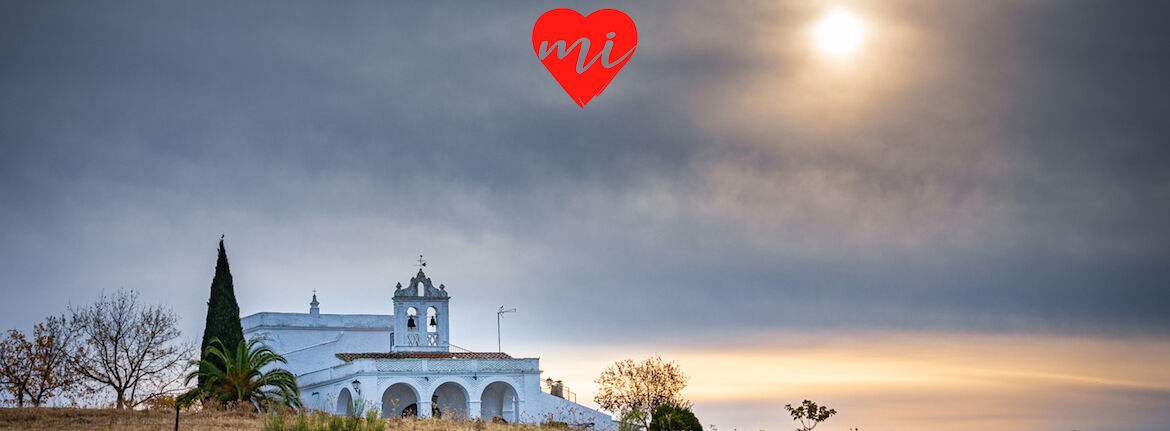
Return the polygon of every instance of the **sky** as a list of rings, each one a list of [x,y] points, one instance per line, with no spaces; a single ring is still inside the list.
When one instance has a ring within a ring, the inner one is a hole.
[[[0,327],[26,330],[42,318],[120,288],[138,290],[144,300],[173,308],[187,337],[199,339],[219,236],[224,234],[241,312],[304,311],[315,288],[324,313],[389,313],[393,284],[410,280],[419,253],[428,260],[428,275],[451,292],[452,342],[475,351],[495,348],[494,313],[501,304],[520,309],[501,323],[503,349],[516,356],[540,356],[546,375],[562,379],[588,404],[594,378],[613,361],[656,354],[678,362],[692,379],[686,391],[701,422],[724,430],[793,429],[781,406],[811,397],[842,412],[818,429],[900,429],[1165,430],[1170,422],[1170,226],[1170,137],[1166,5],[1160,2],[994,1],[877,1],[741,2],[667,1],[604,5],[593,2],[345,2],[2,2],[0,18]],[[636,21],[640,46],[606,91],[581,110],[536,59],[529,38],[537,16],[557,6],[585,12],[616,6]],[[864,40],[848,58],[824,55],[814,41],[815,23],[836,8],[846,8],[864,24]]]

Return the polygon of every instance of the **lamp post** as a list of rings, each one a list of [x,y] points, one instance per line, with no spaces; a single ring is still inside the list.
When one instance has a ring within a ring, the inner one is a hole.
[[[351,401],[353,404],[347,408],[347,413],[352,412],[352,414],[360,418],[361,416],[361,412],[358,408],[364,405],[364,401],[362,397],[360,388],[361,382],[356,379],[350,383],[356,394]]]
[[[498,348],[498,352],[502,352],[501,334],[500,325],[500,321],[504,313],[508,313],[515,312],[518,310],[515,308],[505,310],[504,306],[501,305],[497,313],[497,332]]]

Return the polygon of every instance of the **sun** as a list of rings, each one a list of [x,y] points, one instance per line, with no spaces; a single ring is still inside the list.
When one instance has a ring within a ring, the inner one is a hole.
[[[836,57],[843,57],[855,52],[860,45],[864,35],[864,29],[861,21],[854,14],[842,8],[837,8],[830,13],[820,21],[816,28],[816,36],[818,44],[822,51]]]

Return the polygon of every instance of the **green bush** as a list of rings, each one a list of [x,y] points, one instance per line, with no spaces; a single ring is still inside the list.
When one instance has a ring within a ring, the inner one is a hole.
[[[661,405],[652,410],[652,416],[648,431],[702,431],[703,429],[700,423],[692,412],[688,408],[671,405]]]
[[[632,409],[621,416],[619,423],[619,431],[643,431],[646,427],[646,413],[639,409]]]

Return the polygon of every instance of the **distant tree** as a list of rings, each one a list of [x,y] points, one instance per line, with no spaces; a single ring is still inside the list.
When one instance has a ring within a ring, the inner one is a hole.
[[[0,344],[0,386],[15,402],[19,409],[25,406],[25,387],[28,383],[28,356],[25,352],[29,350],[29,342],[21,331],[9,328],[8,335]]]
[[[32,342],[28,341],[22,332],[15,330],[9,330],[6,338],[0,341],[0,381],[4,390],[14,397],[18,407],[22,407],[26,398],[35,406],[40,406],[50,398],[73,387],[76,382],[75,376],[68,368],[69,358],[75,337],[64,316],[51,316],[43,322],[37,324],[34,328]]]
[[[642,411],[643,426],[648,427],[651,414],[656,407],[667,404],[689,408],[689,403],[681,397],[680,392],[686,386],[688,379],[675,362],[667,362],[656,355],[639,362],[628,359],[617,362],[605,370],[595,381],[598,385],[598,392],[594,399],[602,409],[618,412]]]
[[[211,285],[205,326],[199,352],[206,352],[212,339],[218,339],[226,346],[235,346],[244,340],[240,316],[240,312],[234,292],[234,287],[222,236],[219,242],[217,263],[214,276]],[[217,358],[211,358],[210,364],[215,364],[222,368],[224,364],[216,362]],[[206,377],[199,377],[198,385],[203,386]],[[201,360],[199,364],[200,371],[205,371],[205,366]]]
[[[295,375],[286,370],[277,368],[262,371],[266,366],[287,363],[286,359],[255,340],[238,342],[234,349],[228,349],[217,339],[213,338],[202,356],[199,368],[186,377],[187,384],[193,379],[202,378],[204,383],[186,393],[179,398],[181,404],[189,404],[195,400],[208,398],[225,403],[239,402],[253,404],[258,411],[280,405],[296,408],[301,407]]]
[[[816,403],[809,400],[804,400],[800,406],[795,408],[790,404],[785,405],[785,410],[787,410],[794,420],[799,422],[801,426],[797,431],[810,431],[818,425],[837,413],[836,409],[831,409],[824,406],[818,406]]]
[[[62,392],[70,390],[77,382],[76,375],[68,369],[70,357],[75,347],[75,333],[69,326],[67,319],[63,316],[51,316],[34,327],[31,357],[32,373],[27,386],[29,399],[34,405],[39,407],[50,398]]]
[[[689,408],[668,404],[662,404],[653,409],[651,421],[646,431],[703,431],[702,426],[693,413]]]
[[[5,392],[10,395],[18,407],[23,407],[27,392],[26,388],[30,377],[31,368],[30,364],[31,358],[28,353],[31,349],[31,344],[27,340],[24,334],[14,329],[7,332],[7,337],[0,341],[0,384]]]
[[[621,415],[621,419],[619,421],[619,431],[638,431],[646,429],[646,425],[648,422],[647,414],[641,410],[637,409],[633,409],[627,411]]]
[[[91,391],[111,390],[115,397],[114,408],[134,407],[155,397],[173,392],[185,373],[193,352],[192,347],[179,339],[181,334],[177,326],[178,318],[172,310],[158,306],[144,306],[139,302],[137,292],[121,290],[111,295],[102,294],[98,301],[90,305],[71,310],[71,326],[79,338],[77,353],[71,356],[70,365]]]

